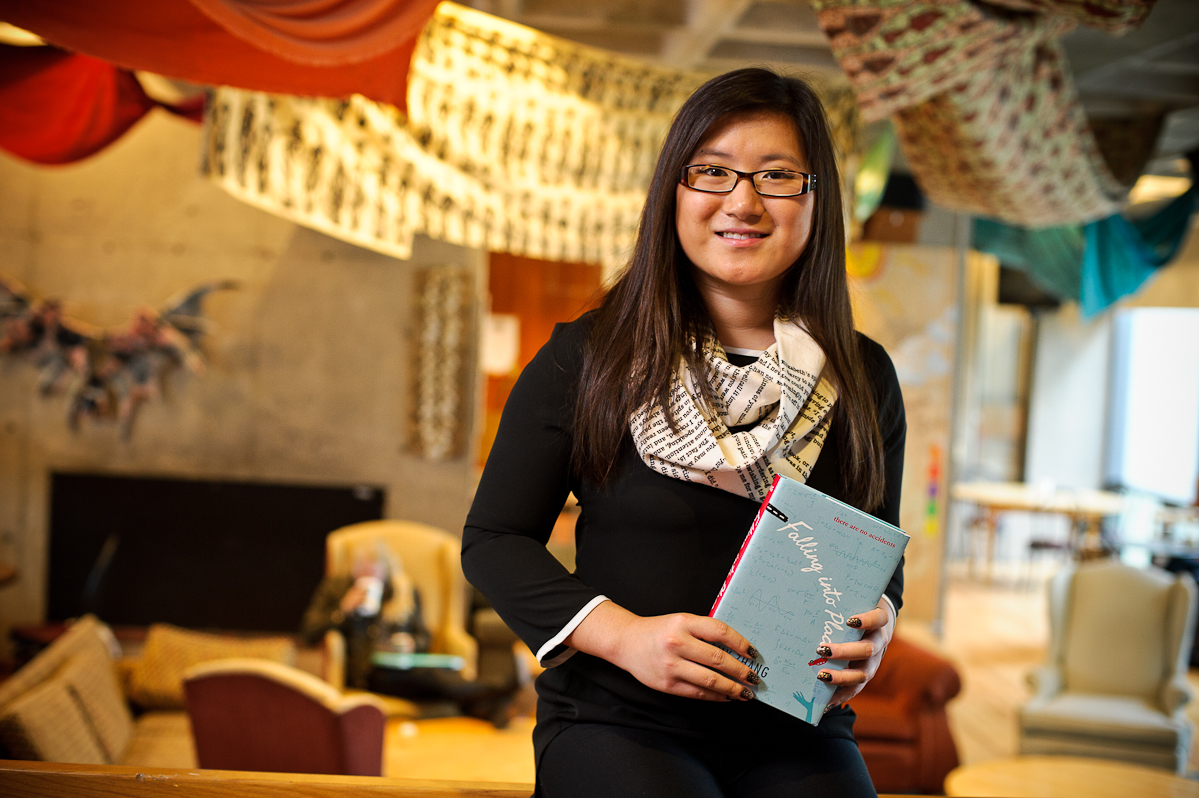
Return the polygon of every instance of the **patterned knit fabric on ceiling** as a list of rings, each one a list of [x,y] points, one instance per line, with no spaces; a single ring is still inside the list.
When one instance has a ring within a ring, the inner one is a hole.
[[[990,69],[976,71],[954,84],[952,89],[897,113],[893,119],[911,168],[928,196],[938,204],[960,211],[1033,227],[1094,220],[1116,213],[1125,190],[1110,174],[1071,87],[1059,44],[1047,41],[1027,51],[1005,57]]]
[[[1110,32],[1124,32],[1140,25],[1153,7],[1153,0],[1002,0],[986,4],[959,0],[812,0],[819,21],[855,91],[867,122],[892,116],[914,175],[932,201],[948,209],[999,218],[1013,224],[1040,226],[1089,221],[1116,213],[1125,192],[1103,162],[1074,90],[1057,38],[1073,29],[1078,22]]]
[[[340,100],[273,95],[221,88],[209,105],[202,171],[232,194],[252,204],[353,243],[402,258],[409,258],[413,236],[419,233],[452,243],[544,259],[622,265],[628,258],[660,144],[676,110],[707,75],[667,69],[562,40],[452,3],[442,3],[418,42],[409,76],[408,115],[358,96]],[[848,157],[842,171],[851,182],[861,130],[852,91],[823,92],[839,147]]]
[[[1076,20],[1088,26],[1113,34],[1121,34],[1141,27],[1157,0],[987,0],[987,5],[997,6],[1013,10],[1065,16]]]

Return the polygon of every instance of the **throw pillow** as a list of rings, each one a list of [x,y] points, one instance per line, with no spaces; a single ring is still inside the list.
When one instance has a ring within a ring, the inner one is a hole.
[[[195,632],[164,624],[154,624],[149,628],[142,653],[132,668],[130,699],[143,708],[184,709],[183,673],[194,665],[213,660],[231,658],[261,658],[294,666],[295,656],[295,643],[286,637],[260,638],[240,638]]]

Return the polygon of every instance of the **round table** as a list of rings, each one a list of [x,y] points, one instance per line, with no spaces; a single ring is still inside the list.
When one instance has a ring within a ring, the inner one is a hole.
[[[1199,781],[1191,781],[1168,771],[1115,761],[1081,757],[1053,756],[1018,756],[957,767],[946,778],[944,786],[946,796],[984,796],[988,798],[1130,798],[1199,798]]]

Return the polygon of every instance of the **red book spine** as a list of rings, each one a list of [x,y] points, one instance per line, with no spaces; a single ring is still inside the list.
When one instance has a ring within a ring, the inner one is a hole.
[[[749,544],[770,502],[771,497],[780,480],[780,476],[776,475],[768,492],[760,507],[753,524],[742,545],[732,565],[709,613],[709,617],[713,616],[718,607]]]

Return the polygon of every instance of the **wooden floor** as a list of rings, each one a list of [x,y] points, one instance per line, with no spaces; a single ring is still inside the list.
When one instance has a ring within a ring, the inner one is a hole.
[[[533,783],[535,778],[531,733],[534,723],[530,717],[516,717],[505,730],[498,730],[487,721],[462,717],[416,721],[393,722],[388,725],[383,775],[395,778],[471,781]]]
[[[1043,662],[1048,641],[1048,622],[1045,586],[1054,564],[1045,562],[1038,571],[1017,570],[997,573],[991,583],[951,573],[946,600],[945,624],[939,640],[925,626],[901,623],[900,633],[915,642],[940,651],[954,661],[963,676],[963,693],[949,705],[950,720],[962,763],[969,764],[1017,754],[1016,711],[1031,695],[1024,675]],[[457,718],[393,724],[390,728],[384,775],[406,778],[520,782],[534,781],[531,739],[532,719],[519,716],[507,730],[499,731],[484,721]],[[1191,681],[1199,688],[1199,671],[1192,671]],[[1199,722],[1199,706],[1192,705],[1192,716]],[[1198,750],[1192,756],[1192,763],[1199,761]]]
[[[1048,560],[1033,566],[1021,562],[996,571],[990,579],[969,576],[963,568],[950,568],[943,632],[939,640],[919,625],[901,626],[900,633],[919,643],[938,650],[955,662],[962,676],[963,692],[949,706],[950,721],[962,764],[972,764],[1018,754],[1017,709],[1033,695],[1025,676],[1044,662],[1049,638],[1047,584],[1059,564]],[[1192,744],[1190,778],[1199,777],[1199,738]],[[1192,669],[1187,677],[1199,694],[1199,669]],[[1192,720],[1199,724],[1199,700],[1187,708]]]
[[[899,633],[922,645],[939,651],[954,662],[962,676],[963,691],[949,706],[950,723],[963,765],[1017,754],[1016,710],[1031,697],[1025,675],[1044,661],[1048,638],[1048,615],[1045,586],[1047,571],[1032,572],[997,573],[992,582],[951,574],[946,596],[943,634],[938,641],[925,626],[901,623]]]

